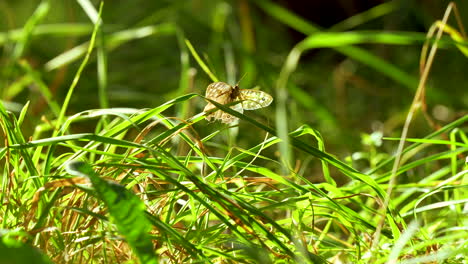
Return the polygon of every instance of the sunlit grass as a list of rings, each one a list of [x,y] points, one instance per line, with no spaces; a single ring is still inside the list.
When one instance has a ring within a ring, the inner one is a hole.
[[[41,4],[22,29],[0,34],[0,46],[12,42],[17,46],[5,55],[10,78],[19,70],[21,78],[13,82],[1,80],[6,84],[0,106],[0,124],[4,138],[0,152],[0,163],[3,167],[0,195],[0,261],[74,263],[120,263],[124,262],[165,263],[420,263],[433,261],[462,264],[467,251],[467,168],[468,138],[466,134],[467,114],[421,136],[406,138],[398,169],[392,173],[397,137],[387,137],[377,132],[361,135],[360,150],[347,157],[329,150],[329,136],[307,122],[296,122],[290,111],[295,102],[324,119],[323,123],[339,130],[340,121],[319,102],[292,82],[292,76],[300,70],[301,58],[307,51],[318,48],[332,48],[357,60],[414,92],[418,79],[360,47],[349,45],[378,43],[393,45],[423,44],[426,38],[423,33],[335,32],[321,33],[317,27],[269,1],[252,2],[271,17],[307,35],[305,39],[292,47],[277,71],[270,69],[263,75],[273,77],[268,89],[274,96],[274,105],[247,113],[240,113],[210,100],[218,109],[239,118],[239,124],[208,123],[202,110],[205,102],[204,92],[193,88],[193,68],[201,69],[198,77],[215,81],[224,76],[237,77],[232,47],[224,43],[225,63],[205,53],[203,47],[176,23],[146,24],[142,22],[135,27],[108,32],[106,21],[98,18],[107,12],[105,4],[101,12],[80,2],[94,26],[73,24],[69,32],[66,25],[40,25],[51,6],[47,0]],[[179,58],[179,86],[159,97],[161,103],[135,108],[113,107],[109,89],[110,60],[113,50],[128,42],[162,35],[171,36],[175,48],[171,55]],[[41,72],[23,58],[35,35],[88,36],[86,40],[46,61]],[[75,68],[62,100],[48,87],[47,72],[71,67],[76,59],[79,66]],[[36,85],[47,106],[44,113],[36,113],[30,102],[22,103],[14,99],[32,84]],[[96,110],[80,103],[77,111],[75,99],[83,94],[96,100]],[[83,88],[90,78],[97,92],[89,94]],[[222,6],[217,9],[216,21],[223,20]],[[253,67],[252,61],[241,56],[246,68]],[[212,42],[218,45],[222,35],[214,35]],[[147,21],[157,20],[163,14],[157,13]],[[252,82],[253,76],[244,80],[246,87]],[[89,67],[97,72],[92,80]],[[247,43],[231,43],[230,45],[252,45]]]

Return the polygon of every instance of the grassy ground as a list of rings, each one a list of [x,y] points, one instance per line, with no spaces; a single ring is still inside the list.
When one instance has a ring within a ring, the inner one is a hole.
[[[384,3],[324,29],[271,1],[148,1],[96,4],[85,0],[65,3],[57,1],[0,3],[1,20],[0,45],[2,49],[0,81],[1,172],[0,207],[0,263],[244,263],[466,263],[468,234],[467,99],[465,72],[468,54],[462,27],[457,21],[457,12],[463,16],[467,4],[431,7],[406,6],[396,1]],[[271,106],[241,113],[216,103],[219,109],[240,119],[230,124],[205,121],[205,90],[208,84],[218,80],[245,88],[258,88],[274,97]],[[417,30],[417,23],[424,25],[424,30]]]

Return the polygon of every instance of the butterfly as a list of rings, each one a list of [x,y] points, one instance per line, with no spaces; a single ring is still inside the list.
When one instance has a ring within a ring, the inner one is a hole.
[[[273,100],[272,96],[265,92],[257,90],[239,89],[238,85],[232,86],[223,82],[215,82],[208,85],[205,97],[221,104],[227,104],[236,101],[241,101],[237,104],[230,106],[233,110],[243,113],[243,110],[253,110],[265,107],[271,104]],[[231,115],[220,110],[219,110],[206,116],[207,121],[219,120],[222,122],[227,124],[236,121],[238,118]],[[204,113],[217,107],[209,102],[204,109]]]

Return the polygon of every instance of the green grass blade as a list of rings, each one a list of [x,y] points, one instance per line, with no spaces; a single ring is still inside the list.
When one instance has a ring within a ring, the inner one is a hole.
[[[159,25],[149,26],[142,27],[124,30],[112,34],[106,38],[105,43],[106,50],[110,51],[132,40],[143,38],[158,34],[164,35],[169,34],[174,34],[175,28],[173,24],[168,23],[164,23]],[[44,67],[47,71],[51,71],[57,69],[73,62],[86,55],[90,44],[89,42],[85,42],[57,56],[46,63]]]
[[[33,14],[28,20],[23,28],[22,34],[20,39],[13,52],[13,58],[16,59],[20,58],[23,54],[29,42],[32,33],[37,24],[41,22],[44,19],[48,12],[50,7],[50,2],[47,0],[41,2]]]
[[[310,145],[294,137],[301,134],[301,130],[299,133],[294,133],[290,136],[288,136],[291,145],[298,149],[303,151],[315,157],[325,161],[332,165],[338,169],[346,175],[352,178],[360,181],[367,184],[375,190],[380,197],[384,197],[385,192],[372,178],[367,175],[360,173],[356,170],[345,163],[337,159],[331,155],[325,152],[321,151],[317,148]],[[252,118],[246,115],[240,113],[234,110],[227,106],[218,103],[212,100],[207,99],[211,103],[221,110],[239,118],[240,119],[246,121],[259,128],[273,135],[277,135],[278,134],[277,130],[260,123]]]
[[[21,264],[25,263],[38,264],[51,264],[53,263],[48,257],[44,255],[36,248],[28,244],[21,242],[26,238],[28,238],[28,234],[26,232],[17,230],[0,230],[0,263],[9,264]]]
[[[37,25],[33,28],[31,32],[31,36],[45,36],[49,35],[54,36],[79,36],[86,35],[92,33],[93,27],[88,24],[72,23],[59,23],[57,24],[45,24]],[[5,32],[0,32],[0,46],[2,46],[9,41],[20,41],[23,35],[23,29],[16,29]]]
[[[76,176],[89,178],[96,192],[97,197],[104,202],[109,211],[110,215],[117,227],[119,231],[125,238],[128,244],[134,249],[136,254],[139,258],[141,263],[158,263],[149,234],[148,233],[151,229],[151,224],[145,214],[146,207],[141,200],[123,186],[116,183],[110,182],[103,179],[86,163],[77,161],[68,163],[66,168],[69,173]]]
[[[98,20],[95,25],[91,38],[90,42],[88,46],[86,54],[80,66],[73,79],[72,83],[69,88],[66,96],[62,105],[61,110],[57,119],[57,122],[60,126],[62,123],[66,112],[75,88],[78,84],[82,73],[91,55],[91,53],[94,47],[95,43],[96,36],[100,26],[101,26],[101,22]],[[99,18],[101,15],[103,6],[103,2],[101,2],[101,6],[99,12]],[[54,135],[58,135],[58,130]],[[64,131],[60,132],[64,134]]]
[[[386,2],[378,5],[365,11],[352,16],[332,26],[329,30],[336,31],[346,31],[368,22],[385,16],[392,12],[397,11],[399,2],[394,2]]]
[[[419,81],[409,74],[401,70],[397,67],[368,52],[361,48],[350,46],[346,46],[344,47],[337,47],[334,49],[353,59],[371,67],[379,72],[404,85],[411,90],[415,90]],[[311,35],[316,33],[322,29],[305,20],[295,14],[268,0],[256,0],[252,2],[260,7],[264,11],[279,21],[300,32],[306,35]]]
[[[219,81],[217,77],[213,74],[209,68],[203,61],[196,51],[193,46],[188,39],[185,39],[185,42],[188,48],[192,55],[195,59],[199,65],[203,70],[210,78],[213,82],[217,82]]]
[[[436,137],[442,134],[447,133],[453,129],[457,129],[456,128],[461,126],[468,121],[468,115],[466,115],[448,124],[436,131],[423,138],[426,139],[431,139]],[[394,156],[385,160],[380,163],[374,168],[369,171],[368,174],[371,175],[375,173],[379,170],[393,162],[395,157]],[[410,151],[415,149],[423,144],[425,142],[417,142],[413,144],[412,144],[404,149],[402,153],[403,154],[407,153]]]

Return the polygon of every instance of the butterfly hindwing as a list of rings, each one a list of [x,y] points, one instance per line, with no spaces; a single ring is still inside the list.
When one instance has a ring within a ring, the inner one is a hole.
[[[240,94],[239,99],[242,100],[242,106],[244,110],[255,110],[261,108],[268,107],[266,106],[270,105],[273,100],[272,96],[265,92],[258,90],[252,90],[242,89],[241,91],[240,89]]]

